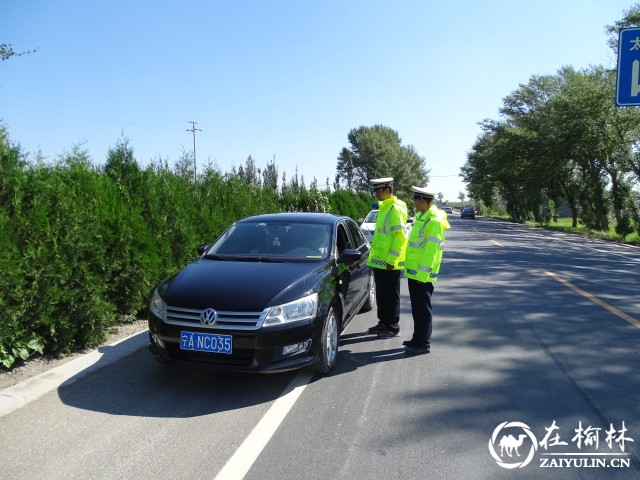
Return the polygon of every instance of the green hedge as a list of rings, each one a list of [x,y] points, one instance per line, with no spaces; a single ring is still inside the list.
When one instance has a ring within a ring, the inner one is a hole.
[[[332,193],[303,188],[280,195],[271,189],[246,184],[239,176],[224,174],[209,167],[194,181],[173,171],[165,164],[153,164],[142,170],[137,164],[127,143],[120,143],[109,152],[106,165],[100,168],[93,166],[86,152],[77,149],[53,164],[27,162],[19,147],[10,144],[5,131],[0,129],[0,333],[0,364],[7,368],[35,353],[59,355],[98,345],[105,340],[109,326],[145,314],[150,293],[160,281],[197,257],[197,246],[211,241],[237,219],[256,214],[291,210],[304,211],[328,211],[347,215],[357,220],[370,210],[371,196],[338,190]]]

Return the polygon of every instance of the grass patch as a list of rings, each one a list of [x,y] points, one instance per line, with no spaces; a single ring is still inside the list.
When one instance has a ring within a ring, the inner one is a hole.
[[[622,237],[615,232],[615,221],[611,223],[610,228],[608,232],[591,230],[579,223],[577,227],[572,227],[572,218],[560,218],[556,221],[553,221],[548,224],[542,224],[528,221],[523,223],[530,226],[579,235],[587,237],[620,243],[635,245],[640,245],[640,237],[637,231],[629,235],[623,240]]]

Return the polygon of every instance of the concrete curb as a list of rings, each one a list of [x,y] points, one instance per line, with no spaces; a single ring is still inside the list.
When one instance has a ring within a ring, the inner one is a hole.
[[[46,372],[0,391],[0,417],[8,414],[51,391],[68,381],[72,382],[84,376],[105,366],[116,362],[122,358],[134,353],[148,344],[148,335],[146,329],[121,340],[113,344],[99,348]]]

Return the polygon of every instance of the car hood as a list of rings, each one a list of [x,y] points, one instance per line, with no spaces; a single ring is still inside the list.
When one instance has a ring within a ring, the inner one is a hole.
[[[212,308],[225,311],[247,311],[258,312],[268,307],[289,302],[312,292],[318,283],[327,276],[330,268],[329,264],[313,262],[287,263],[235,261],[224,261],[201,258],[166,280],[159,288],[160,294],[167,304],[171,306],[197,309]]]

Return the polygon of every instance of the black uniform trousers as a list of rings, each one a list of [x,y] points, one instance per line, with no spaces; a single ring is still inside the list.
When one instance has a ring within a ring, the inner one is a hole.
[[[376,289],[377,315],[380,322],[385,325],[387,329],[393,332],[399,332],[400,308],[400,284],[401,270],[390,270],[373,268]]]
[[[432,313],[431,296],[434,290],[434,284],[431,282],[422,282],[412,279],[408,279],[408,283],[414,327],[413,340],[418,347],[430,347],[430,343],[432,331]]]

